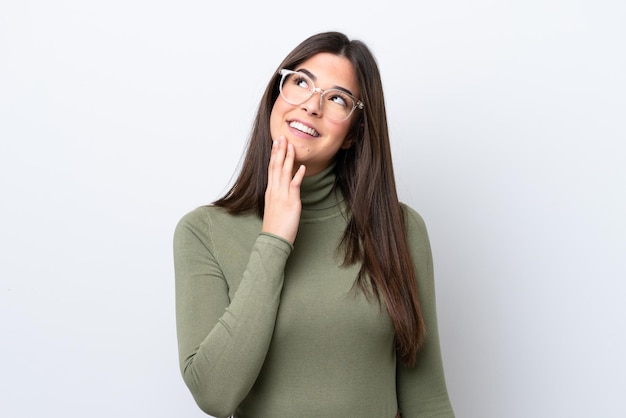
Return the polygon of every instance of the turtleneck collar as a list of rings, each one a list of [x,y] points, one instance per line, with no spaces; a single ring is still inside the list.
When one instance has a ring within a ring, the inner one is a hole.
[[[302,204],[302,218],[310,218],[334,212],[338,210],[340,205],[343,201],[343,197],[339,189],[334,189],[335,180],[336,176],[334,171],[335,165],[334,163],[318,174],[304,178],[301,185],[300,192]]]

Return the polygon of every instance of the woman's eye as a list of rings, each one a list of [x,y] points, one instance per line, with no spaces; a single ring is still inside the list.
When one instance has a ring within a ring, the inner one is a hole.
[[[345,97],[339,94],[334,94],[329,97],[329,100],[333,102],[335,104],[339,105],[343,107],[346,107],[348,103],[348,99]]]
[[[304,78],[300,77],[294,79],[294,83],[298,86],[304,89],[309,89],[309,84],[307,80]]]

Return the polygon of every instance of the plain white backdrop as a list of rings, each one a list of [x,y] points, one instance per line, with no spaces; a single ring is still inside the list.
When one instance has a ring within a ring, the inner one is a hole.
[[[459,418],[623,417],[625,412],[626,224],[626,127],[626,2],[615,0],[495,0],[420,2],[344,1],[293,2],[125,1],[1,1],[0,15],[0,415],[4,417],[202,417],[179,376],[176,346],[171,242],[174,225],[183,214],[222,195],[237,169],[261,92],[282,58],[305,37],[323,30],[338,30],[368,43],[378,59],[383,76],[400,197],[425,217],[433,246],[442,349],[451,399]]]

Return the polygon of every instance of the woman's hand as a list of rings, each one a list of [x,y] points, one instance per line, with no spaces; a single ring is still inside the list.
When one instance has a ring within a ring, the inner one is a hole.
[[[263,220],[262,231],[276,235],[285,239],[293,244],[296,237],[300,219],[301,211],[300,186],[305,173],[305,166],[301,165],[294,174],[294,167],[295,151],[293,145],[288,143],[282,135],[278,140],[273,143],[268,170],[268,182],[265,194],[265,207]]]

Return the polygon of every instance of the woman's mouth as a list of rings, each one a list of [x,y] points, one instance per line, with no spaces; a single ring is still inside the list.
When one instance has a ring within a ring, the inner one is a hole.
[[[303,124],[303,123],[296,121],[291,121],[288,123],[289,127],[290,127],[299,131],[307,134],[314,137],[319,137],[320,135],[316,130]]]

